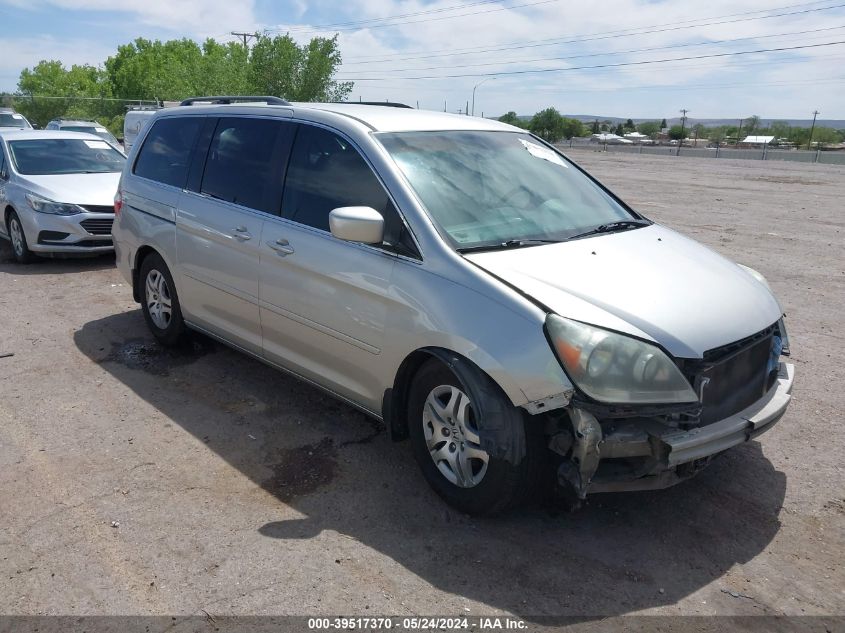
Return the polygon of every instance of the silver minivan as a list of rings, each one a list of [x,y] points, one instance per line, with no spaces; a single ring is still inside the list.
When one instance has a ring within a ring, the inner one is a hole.
[[[762,276],[637,213],[556,149],[521,129],[489,120],[402,108],[348,104],[290,104],[270,97],[265,104],[177,107],[157,112],[131,153],[115,200],[114,238],[118,266],[133,288],[151,332],[164,345],[176,344],[190,329],[199,331],[317,386],[385,423],[394,439],[408,438],[427,482],[450,504],[470,514],[495,514],[553,487],[574,501],[592,493],[664,488],[694,475],[718,454],[771,428],[788,407],[794,377],[782,309]]]

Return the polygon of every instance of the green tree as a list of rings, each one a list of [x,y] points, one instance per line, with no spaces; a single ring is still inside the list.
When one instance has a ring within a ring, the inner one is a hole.
[[[629,132],[633,131],[637,128],[632,120],[633,119],[628,118],[624,124],[625,131]]]
[[[702,123],[697,123],[691,128],[695,139],[702,138],[707,138],[707,129]]]
[[[515,111],[510,111],[498,118],[498,120],[501,122],[520,127],[523,125],[520,125],[521,121]]]
[[[791,126],[787,123],[783,121],[774,121],[769,127],[769,133],[777,139],[783,138],[787,138],[790,132]]]
[[[563,138],[570,139],[574,137],[578,137],[585,136],[585,128],[582,122],[576,119],[562,117],[563,122],[562,127]]]
[[[683,139],[686,134],[684,130],[681,125],[675,125],[670,128],[668,133],[671,140],[679,140]]]
[[[753,115],[744,121],[744,128],[746,136],[753,136],[759,130],[761,121],[759,115]]]
[[[600,131],[600,127],[598,122],[596,119],[591,125],[591,133],[594,134],[598,134]]]
[[[62,116],[89,119],[103,119],[99,122],[108,125],[113,117],[120,114],[121,107],[119,103],[109,100],[111,93],[104,70],[88,65],[74,65],[66,69],[59,60],[43,60],[31,69],[24,69],[20,75],[15,103],[15,107],[33,123],[44,127],[50,120]]]
[[[838,131],[829,127],[819,127],[817,126],[813,133],[812,139],[813,145],[822,148],[832,144],[836,144],[842,142],[842,138]]]
[[[252,50],[249,66],[248,79],[251,90],[256,93],[279,96],[287,99],[303,101],[342,101],[352,89],[352,82],[336,82],[333,78],[341,62],[341,56],[337,44],[337,36],[330,38],[314,38],[307,44],[300,46],[288,35],[273,37],[259,36]]]
[[[661,130],[666,129],[667,127],[667,122],[665,118],[661,120],[660,126]]]
[[[625,130],[622,124],[620,123],[621,124],[617,124],[616,128],[614,130],[614,134],[618,135],[619,136],[623,136],[625,132]]]
[[[656,140],[661,128],[659,123],[655,121],[648,121],[639,124],[638,131],[654,140]]]
[[[550,107],[535,114],[529,122],[528,129],[534,134],[549,142],[555,142],[564,137],[564,119],[555,108]]]

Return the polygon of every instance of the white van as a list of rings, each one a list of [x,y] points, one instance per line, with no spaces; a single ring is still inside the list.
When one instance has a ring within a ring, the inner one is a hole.
[[[127,111],[124,123],[124,143],[125,153],[128,155],[136,139],[140,134],[144,127],[151,118],[160,108],[140,108]]]

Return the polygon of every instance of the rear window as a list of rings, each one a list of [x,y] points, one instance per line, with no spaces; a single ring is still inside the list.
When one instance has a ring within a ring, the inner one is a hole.
[[[185,187],[191,155],[203,118],[199,117],[170,117],[156,121],[146,138],[135,163],[133,173],[138,176],[176,187]]]
[[[30,128],[32,127],[22,115],[15,113],[7,113],[0,113],[0,127]]]
[[[25,175],[49,175],[120,172],[125,164],[125,157],[103,140],[65,139],[32,139],[9,142],[10,158],[18,173]]]

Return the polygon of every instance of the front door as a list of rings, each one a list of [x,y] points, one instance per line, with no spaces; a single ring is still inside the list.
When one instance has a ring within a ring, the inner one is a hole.
[[[384,342],[386,315],[391,306],[390,287],[396,256],[391,252],[390,235],[401,221],[383,187],[359,152],[343,137],[319,127],[300,123],[289,162],[282,205],[282,218],[269,218],[265,223],[261,246],[260,305],[265,356],[374,411],[380,411],[384,387],[379,377],[378,366]],[[387,243],[375,246],[344,242],[333,237],[329,231],[329,211],[343,206],[371,206],[386,216]]]

